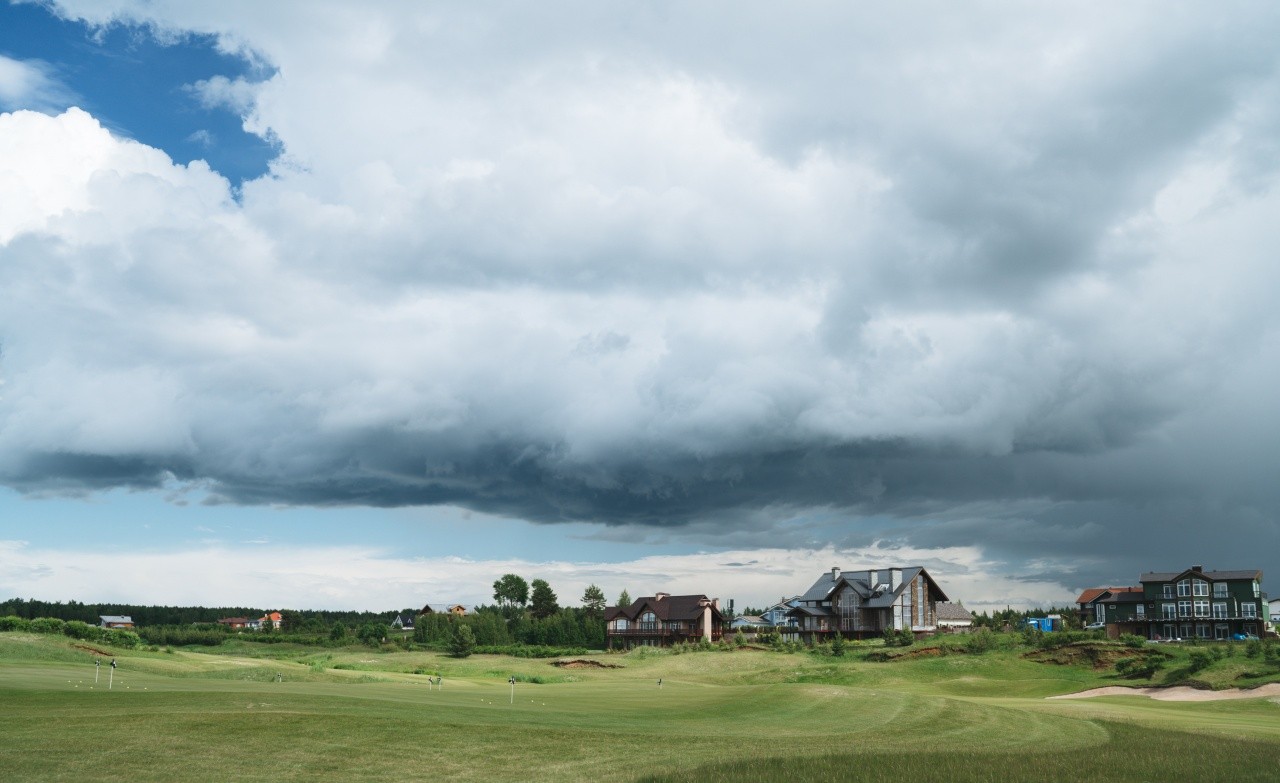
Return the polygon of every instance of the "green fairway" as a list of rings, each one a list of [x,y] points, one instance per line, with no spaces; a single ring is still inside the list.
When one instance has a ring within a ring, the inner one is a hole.
[[[1198,780],[1273,780],[1271,759],[1280,754],[1280,706],[1265,699],[1204,703],[1172,703],[1127,696],[1075,702],[1043,698],[1103,684],[1092,669],[1032,663],[1012,653],[883,663],[758,651],[593,656],[617,668],[559,669],[546,661],[480,655],[459,661],[432,653],[246,646],[223,653],[121,651],[111,690],[105,665],[94,684],[93,652],[61,638],[0,633],[0,732],[7,780],[368,780],[389,778],[504,781],[765,780],[1144,780],[1180,775]],[[415,671],[444,676],[440,690]]]

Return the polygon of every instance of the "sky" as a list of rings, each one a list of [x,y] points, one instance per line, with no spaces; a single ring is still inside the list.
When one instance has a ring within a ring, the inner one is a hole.
[[[392,610],[438,601],[492,602],[492,582],[508,571],[546,580],[568,606],[592,583],[617,594],[701,593],[753,607],[803,592],[825,569],[924,565],[950,597],[975,610],[1068,604],[1085,586],[1134,584],[1142,571],[1257,568],[1280,576],[1280,310],[1280,228],[1280,9],[1257,3],[972,3],[642,3],[458,4],[137,0],[0,1],[0,596],[95,602]]]

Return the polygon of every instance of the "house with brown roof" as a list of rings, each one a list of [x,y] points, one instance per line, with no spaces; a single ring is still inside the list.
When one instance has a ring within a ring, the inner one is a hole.
[[[605,608],[607,646],[611,649],[645,646],[669,646],[678,642],[719,641],[722,637],[725,618],[720,609],[718,598],[709,598],[704,595],[672,595],[660,592],[652,596],[638,598],[626,607],[614,606]]]
[[[135,628],[131,616],[100,616],[100,627],[104,628],[127,629]]]
[[[881,636],[888,630],[909,631],[918,636],[934,633],[938,629],[936,605],[949,599],[923,567],[892,567],[845,572],[838,568],[823,573],[788,613],[803,639],[817,641],[828,640],[837,634],[845,638],[863,639]]]

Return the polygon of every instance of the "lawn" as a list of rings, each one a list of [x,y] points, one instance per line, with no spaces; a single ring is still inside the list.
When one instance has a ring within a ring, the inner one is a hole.
[[[593,656],[618,668],[559,669],[547,661],[490,656],[453,659],[432,653],[242,645],[223,651],[115,651],[121,663],[109,692],[105,666],[94,685],[93,653],[64,638],[0,633],[0,738],[6,780],[369,780],[390,778],[493,781],[862,780],[1016,781],[1029,780],[1273,780],[1280,747],[1280,705],[1265,699],[1202,703],[1158,702],[1139,697],[1047,702],[1044,697],[1116,682],[1092,668],[1034,663],[1011,651],[881,662],[756,651]],[[443,676],[443,688],[432,688],[426,674]],[[513,702],[508,677],[517,676]]]

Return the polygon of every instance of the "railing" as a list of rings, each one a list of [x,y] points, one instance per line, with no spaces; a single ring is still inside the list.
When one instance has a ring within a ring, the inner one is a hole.
[[[664,628],[643,628],[607,629],[607,635],[612,636],[637,637],[656,637],[669,638],[674,637],[694,639],[705,638],[700,629],[680,628]],[[722,637],[722,631],[717,628],[712,630],[711,636],[713,641]]]

